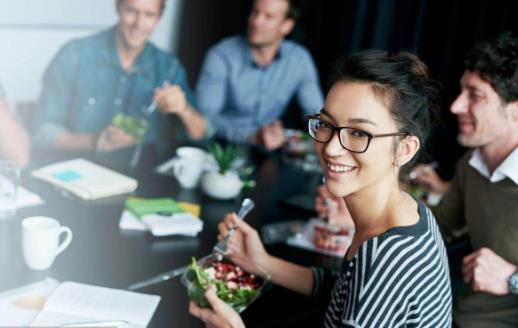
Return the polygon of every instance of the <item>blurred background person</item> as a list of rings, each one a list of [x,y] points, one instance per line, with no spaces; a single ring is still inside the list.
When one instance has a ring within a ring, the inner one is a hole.
[[[298,11],[292,0],[255,0],[248,19],[248,29],[246,34],[227,37],[208,50],[196,88],[196,92],[200,109],[214,124],[217,136],[232,142],[259,144],[270,150],[280,148],[284,142],[284,129],[280,119],[292,99],[295,95],[299,105],[303,110],[303,114],[313,114],[323,105],[323,96],[320,88],[318,73],[310,53],[302,45],[285,39],[295,26]]]
[[[17,120],[13,114],[9,110],[5,95],[1,83],[0,85],[0,158],[12,161],[21,166],[25,165],[29,162],[30,152],[30,138],[22,125]]]
[[[183,124],[189,136],[194,139],[204,138],[206,130],[206,120],[195,110],[195,99],[189,87],[184,69],[178,59],[153,45],[148,40],[160,20],[165,4],[165,0],[117,0],[116,5],[119,21],[116,26],[91,36],[71,41],[64,45],[49,65],[43,78],[43,87],[37,109],[35,142],[37,146],[68,150],[96,150],[100,152],[109,152],[128,147],[136,143],[135,136],[126,130],[112,124],[112,120],[118,113],[128,116],[148,120],[149,125],[143,141],[147,143],[158,143],[163,151],[171,145],[174,133]],[[169,114],[179,117],[181,123],[177,123]],[[150,113],[155,106],[160,110],[155,113]],[[151,114],[146,118],[145,111]]]
[[[457,164],[457,171],[451,183],[444,182],[430,167],[422,166],[416,169],[418,181],[432,190],[447,191],[440,204],[432,209],[440,225],[446,232],[467,227],[472,250],[462,259],[461,270],[464,281],[469,287],[466,293],[458,297],[454,307],[454,323],[460,327],[518,327],[518,321],[518,197],[518,38],[513,33],[504,33],[492,41],[476,43],[468,52],[464,61],[465,70],[460,81],[461,91],[449,109],[457,116],[459,131],[458,141],[464,146],[471,148]]]

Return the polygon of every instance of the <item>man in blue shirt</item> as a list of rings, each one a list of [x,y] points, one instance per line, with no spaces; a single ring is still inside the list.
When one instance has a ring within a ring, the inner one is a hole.
[[[212,123],[218,136],[233,142],[261,144],[269,150],[279,148],[284,143],[284,133],[282,124],[278,121],[293,96],[297,97],[298,103],[305,115],[317,112],[323,106],[323,97],[319,84],[318,74],[310,54],[305,48],[298,44],[284,39],[292,30],[295,24],[295,11],[290,0],[256,0],[249,17],[247,38],[240,35],[224,39],[210,49],[206,57],[196,89],[198,103],[201,111]]]
[[[188,85],[185,70],[176,58],[153,45],[148,40],[161,18],[165,0],[117,0],[118,24],[112,28],[88,37],[71,41],[63,46],[47,68],[43,80],[43,88],[37,111],[35,143],[39,146],[67,150],[95,150],[101,152],[110,152],[131,146],[136,142],[135,137],[121,128],[112,125],[112,120],[117,113],[149,121],[148,130],[144,138],[143,143],[156,143],[166,148],[174,138],[173,131],[179,130],[178,117],[191,138],[198,139],[204,137],[206,130],[206,123],[203,117],[194,109],[195,99]],[[152,103],[159,109],[147,117],[144,113]]]

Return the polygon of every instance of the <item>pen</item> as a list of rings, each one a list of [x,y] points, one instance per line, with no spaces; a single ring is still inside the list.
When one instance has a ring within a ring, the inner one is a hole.
[[[129,286],[128,289],[131,290],[135,290],[139,289],[155,284],[163,282],[183,274],[187,269],[187,265],[179,268],[168,271],[151,278],[134,284]]]

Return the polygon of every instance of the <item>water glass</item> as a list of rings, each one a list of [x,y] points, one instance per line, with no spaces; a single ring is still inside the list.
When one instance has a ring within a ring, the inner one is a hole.
[[[3,160],[0,160],[0,218],[6,218],[14,216],[16,214],[17,206],[17,196],[18,182],[20,174],[20,167],[12,162]]]

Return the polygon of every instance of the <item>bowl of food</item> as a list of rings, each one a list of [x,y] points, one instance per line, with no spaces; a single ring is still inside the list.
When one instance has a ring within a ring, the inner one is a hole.
[[[314,231],[313,242],[316,248],[322,250],[332,252],[345,252],[347,248],[350,245],[352,237],[353,229],[349,227],[341,225],[332,224],[324,221],[317,221],[314,226]]]
[[[181,278],[182,283],[187,287],[188,293],[191,300],[201,307],[209,307],[209,302],[205,299],[204,294],[209,285],[213,285],[216,289],[216,293],[219,298],[228,304],[239,313],[245,309],[259,297],[267,284],[268,280],[246,272],[239,267],[228,261],[224,260],[220,261],[211,255],[209,255],[197,261],[193,258],[191,264]]]
[[[112,119],[112,124],[116,127],[120,128],[133,137],[136,142],[142,142],[149,128],[149,124],[147,120],[143,118],[139,118],[128,115],[124,115],[118,112]]]

